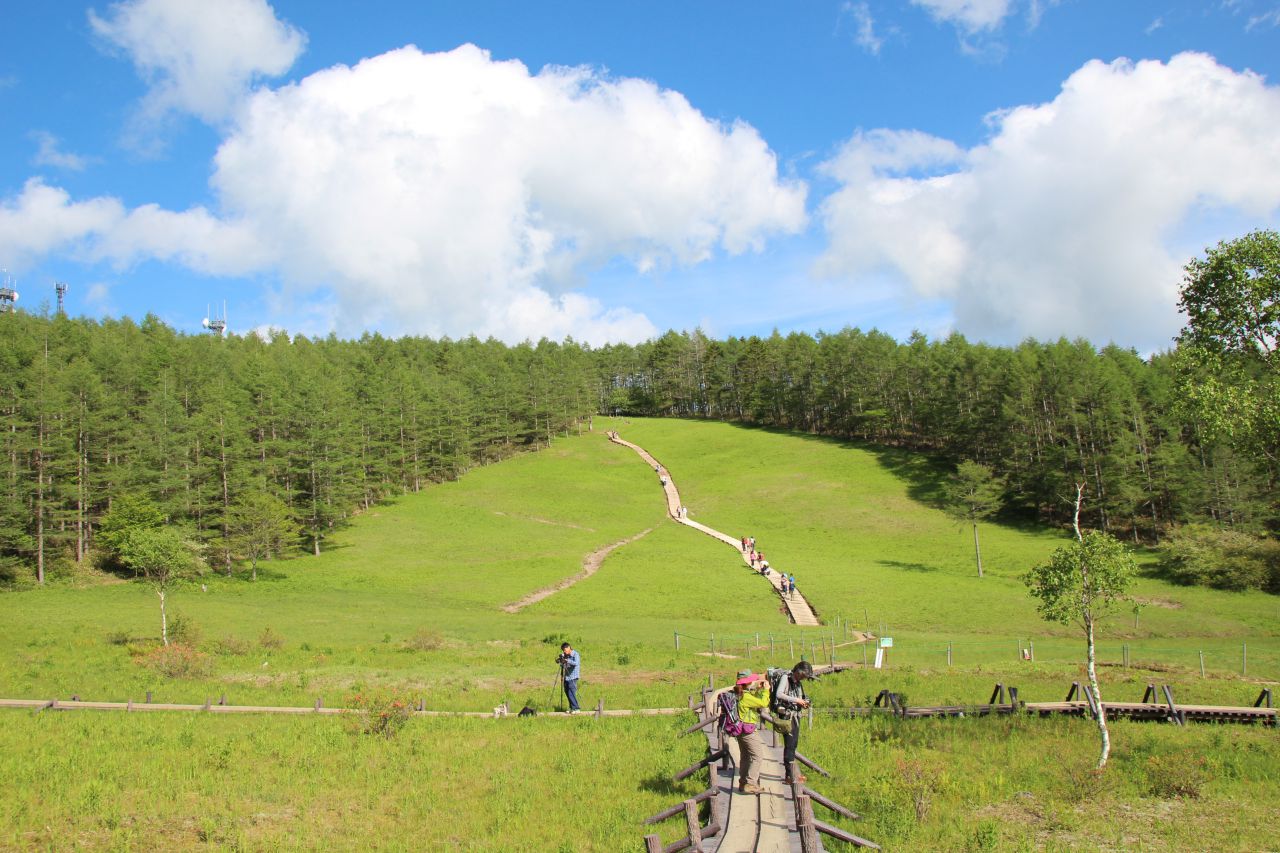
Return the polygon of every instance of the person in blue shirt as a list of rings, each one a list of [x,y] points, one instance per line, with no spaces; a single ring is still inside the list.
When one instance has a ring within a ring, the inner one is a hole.
[[[580,654],[573,649],[570,643],[564,642],[561,646],[561,653],[557,660],[562,669],[564,693],[569,705],[569,714],[576,714],[580,712],[577,696],[577,689],[580,676]]]

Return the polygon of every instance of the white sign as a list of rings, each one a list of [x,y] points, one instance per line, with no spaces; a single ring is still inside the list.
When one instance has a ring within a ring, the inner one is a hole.
[[[892,648],[894,644],[892,637],[881,637],[879,640],[879,644],[881,648]]]
[[[881,669],[884,655],[884,648],[877,648],[875,656],[874,665],[874,669]]]

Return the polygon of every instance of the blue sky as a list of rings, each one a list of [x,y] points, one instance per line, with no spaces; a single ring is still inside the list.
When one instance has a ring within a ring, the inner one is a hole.
[[[0,2],[0,262],[15,278],[26,310],[54,299],[53,280],[68,281],[68,312],[98,317],[154,313],[180,329],[197,331],[209,305],[225,302],[232,331],[277,327],[312,335],[413,334],[636,341],[669,328],[701,327],[716,336],[873,326],[901,338],[915,329],[1003,343],[1071,335],[1153,351],[1165,347],[1181,325],[1175,306],[1181,264],[1207,245],[1280,222],[1280,1],[906,0],[636,4],[297,0],[137,0],[97,4]]]

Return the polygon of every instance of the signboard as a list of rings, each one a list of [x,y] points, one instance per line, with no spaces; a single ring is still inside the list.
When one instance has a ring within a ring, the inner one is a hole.
[[[884,650],[883,648],[877,648],[875,656],[874,665],[874,669],[881,669],[883,664]]]
[[[894,644],[892,637],[883,637],[879,638],[879,648],[892,648]]]

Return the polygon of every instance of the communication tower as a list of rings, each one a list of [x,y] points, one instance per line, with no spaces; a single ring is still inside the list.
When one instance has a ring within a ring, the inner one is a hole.
[[[225,336],[225,332],[227,324],[226,315],[226,306],[224,302],[221,318],[213,314],[207,306],[206,316],[202,322],[202,327],[221,337]]]
[[[14,304],[20,296],[14,287],[15,282],[8,273],[7,270],[0,270],[0,309],[0,313],[8,313],[14,311]]]
[[[65,297],[68,287],[67,283],[60,281],[55,281],[55,288],[57,296],[57,309],[59,314],[65,314],[65,310],[64,305]]]

